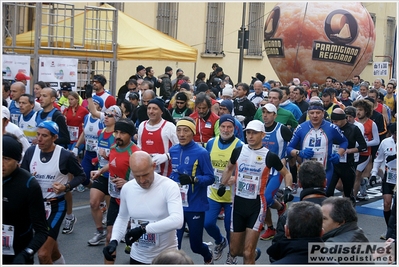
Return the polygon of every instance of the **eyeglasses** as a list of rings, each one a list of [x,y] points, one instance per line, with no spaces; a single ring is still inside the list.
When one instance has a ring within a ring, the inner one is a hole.
[[[114,114],[110,113],[104,113],[105,116],[111,118],[115,117],[114,116]]]
[[[176,104],[181,105],[185,104],[185,102],[177,101],[176,100]]]

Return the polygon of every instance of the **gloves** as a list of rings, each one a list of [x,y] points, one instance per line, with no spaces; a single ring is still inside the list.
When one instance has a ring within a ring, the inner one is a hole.
[[[377,182],[377,179],[375,175],[372,175],[369,180],[369,184],[373,187]]]
[[[78,157],[78,148],[75,147],[75,149],[74,147],[72,151],[75,156]]]
[[[93,90],[93,86],[90,84],[86,84],[85,87],[85,94],[86,98],[91,98],[92,96]]]
[[[116,256],[114,255],[112,255],[116,250],[118,243],[116,240],[112,240],[107,246],[103,248],[103,253],[106,260],[110,261],[114,261]]]
[[[310,159],[312,156],[313,158],[314,152],[311,148],[306,148],[304,149],[299,152],[299,156],[303,159]]]
[[[186,174],[180,174],[178,178],[180,182],[181,185],[194,184],[194,177],[190,176]]]
[[[284,203],[287,203],[293,200],[294,198],[294,196],[292,194],[292,190],[290,188],[286,187],[284,190],[284,195],[283,199]]]
[[[225,185],[222,184],[221,183],[217,192],[217,194],[220,198],[221,197],[225,194],[226,190],[226,189]]]
[[[153,162],[157,164],[158,165],[164,163],[169,160],[169,158],[167,154],[152,154],[152,158]]]
[[[128,231],[125,236],[126,245],[130,246],[136,241],[145,233],[144,229],[140,226],[138,226]]]
[[[329,159],[332,163],[333,164],[338,164],[340,160],[340,155],[336,153],[332,153],[334,154],[330,155]]]
[[[13,264],[29,264],[33,263],[33,255],[31,255],[27,252],[24,250],[15,256],[15,257],[13,261]]]

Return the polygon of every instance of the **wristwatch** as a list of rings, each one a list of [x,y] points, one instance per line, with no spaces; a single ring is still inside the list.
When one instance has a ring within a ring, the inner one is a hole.
[[[65,188],[65,191],[63,192],[67,192],[71,191],[71,188],[69,183],[65,183],[67,184],[64,184]]]
[[[33,250],[29,248],[25,248],[25,251],[31,256],[35,255],[34,254],[34,251]]]

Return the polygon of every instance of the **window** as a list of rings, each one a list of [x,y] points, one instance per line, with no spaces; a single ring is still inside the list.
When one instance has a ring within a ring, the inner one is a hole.
[[[224,23],[225,3],[208,3],[207,20],[206,25],[207,29],[206,30],[206,37],[205,54],[214,54],[218,55],[223,53],[223,41]]]
[[[174,38],[177,38],[178,15],[178,3],[158,3],[157,24],[157,29],[162,32]]]
[[[386,56],[390,56],[393,61],[394,53],[395,33],[396,23],[396,22],[394,17],[388,17],[387,20],[387,28],[386,37],[385,50],[385,54]],[[383,60],[385,61],[389,61],[388,57]]]
[[[250,3],[249,8],[249,18],[248,22],[249,38],[249,42],[247,51],[247,55],[252,56],[262,56],[263,26],[264,17],[264,13],[265,3]]]

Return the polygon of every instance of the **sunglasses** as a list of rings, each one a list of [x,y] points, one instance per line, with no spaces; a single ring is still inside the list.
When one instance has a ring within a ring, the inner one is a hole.
[[[185,102],[177,101],[176,100],[176,104],[185,104]]]
[[[114,114],[110,113],[104,113],[105,116],[111,118],[115,117],[114,116]]]

